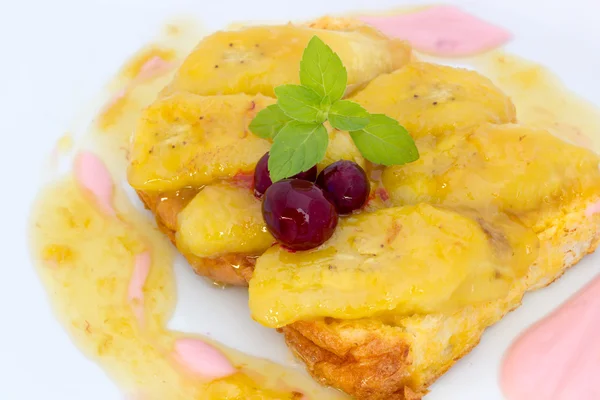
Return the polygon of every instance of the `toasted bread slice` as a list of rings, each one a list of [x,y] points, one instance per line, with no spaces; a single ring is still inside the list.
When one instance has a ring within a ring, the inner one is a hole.
[[[296,322],[281,329],[288,345],[299,358],[305,362],[311,375],[321,383],[339,388],[358,399],[379,400],[417,400],[427,393],[427,387],[477,344],[485,329],[499,320],[507,313],[519,306],[525,292],[543,287],[551,283],[587,254],[595,250],[600,239],[600,214],[590,215],[587,211],[589,206],[598,202],[600,197],[577,199],[556,211],[545,213],[534,228],[540,240],[540,255],[525,278],[518,281],[505,298],[465,308],[450,315],[438,314],[418,315],[388,319],[337,320],[329,318],[313,321]]]

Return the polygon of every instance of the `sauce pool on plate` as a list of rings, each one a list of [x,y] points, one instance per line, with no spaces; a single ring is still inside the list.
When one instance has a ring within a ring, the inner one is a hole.
[[[600,398],[600,341],[598,337],[600,329],[600,276],[547,317],[530,328],[517,339],[506,354],[501,371],[501,382],[503,391],[508,400],[546,399],[551,400],[594,400]]]
[[[240,353],[201,336],[168,330],[167,323],[175,307],[176,291],[173,268],[174,252],[171,245],[148,218],[130,203],[124,190],[129,136],[142,109],[150,104],[171,77],[176,66],[201,36],[182,25],[155,44],[147,47],[129,61],[111,84],[109,100],[96,117],[93,129],[77,137],[73,146],[72,174],[58,178],[41,191],[32,215],[32,246],[39,273],[58,318],[81,350],[100,364],[130,398],[143,400],[156,399],[235,399],[242,398],[287,399],[336,399],[346,397],[337,392],[320,386],[304,373]],[[70,153],[54,151],[53,157],[65,159]],[[56,148],[64,147],[62,138]]]

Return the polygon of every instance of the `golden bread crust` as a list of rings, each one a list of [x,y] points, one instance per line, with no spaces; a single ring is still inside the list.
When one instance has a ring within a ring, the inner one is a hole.
[[[544,230],[537,232],[541,243],[541,253],[527,277],[516,283],[506,298],[484,304],[468,307],[450,315],[437,314],[408,316],[389,321],[374,319],[347,321],[330,319],[298,322],[281,329],[288,345],[298,357],[304,361],[310,374],[321,383],[339,388],[360,400],[417,400],[427,393],[427,387],[478,344],[484,330],[521,304],[521,300],[525,292],[546,286],[562,275],[566,269],[577,263],[583,256],[594,251],[600,239],[600,215],[586,216],[586,210],[590,201],[578,201],[556,212],[542,216],[549,224],[541,222]]]

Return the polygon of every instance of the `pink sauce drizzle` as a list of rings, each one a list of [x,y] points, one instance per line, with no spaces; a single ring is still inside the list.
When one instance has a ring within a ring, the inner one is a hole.
[[[381,200],[385,202],[389,200],[389,194],[387,190],[385,188],[381,187],[377,189],[376,193],[381,199]]]
[[[550,315],[530,328],[519,337],[507,352],[502,366],[500,379],[503,392],[508,400],[600,400],[600,276]]]
[[[598,201],[596,202],[591,204],[586,208],[585,215],[588,217],[590,217],[598,213],[600,213],[600,201]]]
[[[413,13],[389,16],[371,16],[359,17],[362,21],[375,27],[388,36],[400,38],[409,41],[416,50],[435,55],[456,57],[476,54],[502,45],[509,41],[512,36],[508,31],[469,14],[456,7],[450,6],[435,6]]]
[[[250,172],[239,172],[237,173],[232,178],[232,184],[239,187],[243,188],[252,189],[254,184],[254,174]]]
[[[185,338],[187,339],[178,339],[175,344],[174,358],[190,372],[201,377],[211,379],[220,379],[232,375],[238,371],[231,363],[219,350],[208,344],[198,339]]]
[[[174,66],[174,63],[169,62],[165,60],[159,56],[153,56],[152,58],[145,62],[141,68],[139,73],[136,78],[137,79],[145,80],[161,74],[166,72]]]
[[[151,260],[150,252],[146,251],[135,256],[133,273],[128,288],[128,299],[138,319],[138,321],[143,322],[144,312],[144,299],[143,288],[146,282],[150,270]]]
[[[119,100],[123,99],[134,86],[143,81],[156,77],[165,73],[174,68],[176,64],[173,62],[169,62],[158,56],[153,56],[141,66],[139,73],[132,80],[127,86],[115,93],[103,107],[104,111],[108,110],[116,104]]]
[[[116,105],[118,101],[125,97],[127,93],[127,89],[121,89],[112,96],[109,101],[105,104],[104,109],[105,111]]]
[[[79,185],[90,192],[95,198],[97,205],[108,215],[113,216],[116,214],[112,204],[114,184],[112,178],[103,161],[90,151],[82,151],[75,158],[74,168],[75,178]]]

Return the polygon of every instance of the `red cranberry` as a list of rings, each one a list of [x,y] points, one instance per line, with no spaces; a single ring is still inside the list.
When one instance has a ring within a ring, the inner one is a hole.
[[[344,160],[340,160],[329,165],[320,173],[317,179],[316,184],[324,190],[328,194],[327,198],[333,202],[339,214],[348,214],[362,207],[367,201],[370,191],[370,183],[364,170],[357,164],[351,161]]]
[[[268,164],[269,154],[267,151],[261,158],[256,165],[254,173],[254,193],[256,197],[260,198],[272,184],[268,169]],[[317,174],[317,169],[316,165],[306,171],[301,172],[292,177],[291,179],[301,179],[313,182],[316,180]]]
[[[294,179],[287,179],[272,184],[265,193],[262,209],[262,213],[268,230],[280,244],[292,250],[308,250],[319,246],[332,236],[338,221],[338,216],[332,203],[326,199],[322,190],[312,183],[304,180]]]

